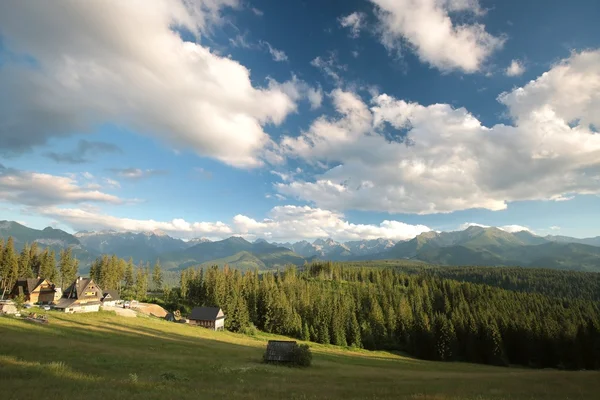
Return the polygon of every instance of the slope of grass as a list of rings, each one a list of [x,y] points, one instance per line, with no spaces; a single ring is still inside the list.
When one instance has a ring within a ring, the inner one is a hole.
[[[0,316],[0,379],[3,399],[29,399],[43,394],[46,398],[127,399],[193,399],[216,398],[239,399],[309,399],[332,398],[355,399],[393,398],[428,399],[595,399],[600,389],[600,373],[588,371],[573,372],[500,368],[470,364],[426,362],[383,352],[352,351],[328,346],[312,345],[314,356],[313,366],[305,370],[265,365],[259,362],[267,341],[275,336],[263,334],[253,337],[225,332],[218,332],[147,318],[124,318],[105,312],[83,315],[67,315],[50,312],[50,324],[42,325]]]

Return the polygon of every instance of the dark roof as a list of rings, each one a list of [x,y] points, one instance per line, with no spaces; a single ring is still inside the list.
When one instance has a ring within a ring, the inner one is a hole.
[[[188,318],[191,320],[211,320],[213,321],[223,317],[218,317],[218,315],[221,310],[219,307],[197,307],[193,309]]]
[[[63,297],[68,298],[74,298],[78,299],[83,297],[83,293],[87,286],[92,282],[91,278],[78,277],[63,293]],[[101,292],[100,288],[97,289]]]
[[[16,281],[15,287],[19,293],[16,294],[22,294],[26,295],[31,293],[45,280],[40,278],[23,278]]]
[[[287,362],[292,361],[293,352],[297,345],[296,341],[285,341],[269,340],[266,351],[265,356],[265,360],[268,361]]]
[[[107,299],[107,295],[109,301],[115,301],[120,300],[120,296],[118,291],[116,290],[105,290],[103,293],[102,301],[104,301]]]

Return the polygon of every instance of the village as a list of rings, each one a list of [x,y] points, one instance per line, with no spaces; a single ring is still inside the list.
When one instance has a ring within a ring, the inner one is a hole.
[[[86,313],[104,311],[114,311],[119,315],[127,317],[134,317],[139,313],[173,322],[183,323],[216,331],[225,329],[225,315],[220,307],[194,307],[186,318],[179,313],[179,311],[169,312],[157,304],[143,303],[136,300],[122,300],[117,290],[102,290],[93,279],[79,276],[64,290],[46,279],[40,278],[21,278],[17,280],[6,299],[0,300],[0,314],[6,314],[20,316],[23,309],[30,310],[29,317],[42,322],[47,320],[44,315],[38,315],[42,311],[48,311],[52,310],[67,313]],[[35,312],[33,308],[37,308],[40,312]]]

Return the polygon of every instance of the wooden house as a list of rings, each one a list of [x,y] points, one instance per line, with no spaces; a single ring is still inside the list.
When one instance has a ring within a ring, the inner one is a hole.
[[[225,316],[222,310],[218,307],[195,307],[192,311],[188,318],[190,325],[199,326],[209,329],[215,330],[224,330],[224,326]]]
[[[86,278],[78,277],[63,293],[62,297],[54,308],[68,313],[85,312],[97,312],[99,310],[103,296],[103,292],[91,278]]]
[[[23,278],[17,280],[10,293],[10,297],[14,298],[19,295],[23,295],[25,299],[25,303],[32,304],[52,304],[55,300],[55,294],[57,289],[52,283],[45,279],[39,278]]]

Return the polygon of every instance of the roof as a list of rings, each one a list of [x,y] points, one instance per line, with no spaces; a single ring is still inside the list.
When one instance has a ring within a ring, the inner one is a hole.
[[[94,281],[90,278],[78,277],[63,293],[63,297],[68,298],[73,298],[77,299],[83,297],[83,293],[89,284]],[[100,288],[97,289],[101,292]]]
[[[100,305],[102,304],[98,301],[94,301],[82,303],[78,302],[77,299],[63,298],[53,307],[59,309],[65,309],[71,307],[78,307],[94,305]]]
[[[61,298],[57,304],[56,302],[55,308],[60,309],[65,309],[71,306],[76,300],[77,299]]]
[[[116,290],[105,290],[103,293],[102,301],[107,301],[105,300],[111,301],[115,301],[120,300],[120,296],[118,291]]]
[[[266,351],[265,356],[265,361],[271,361],[286,362],[292,360],[293,352],[297,345],[296,341],[285,341],[269,340]]]
[[[15,288],[19,288],[22,290],[16,289],[19,290],[19,294],[31,294],[44,280],[45,279],[37,278],[21,278],[23,279],[18,279],[15,285]]]
[[[212,321],[226,317],[224,315],[218,316],[223,313],[219,307],[197,307],[193,309],[188,318],[191,320],[212,320]]]

